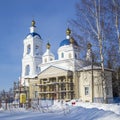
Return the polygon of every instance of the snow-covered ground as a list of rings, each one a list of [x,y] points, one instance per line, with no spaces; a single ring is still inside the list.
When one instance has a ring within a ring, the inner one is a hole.
[[[90,103],[76,102],[76,100],[74,105],[72,105],[72,101],[68,103],[55,101],[53,105],[41,107],[42,106],[35,106],[34,108],[30,109],[20,108],[16,108],[10,107],[10,109],[9,110],[5,110],[1,108],[0,111],[0,120],[120,120],[120,105],[118,104],[104,104],[94,103]]]

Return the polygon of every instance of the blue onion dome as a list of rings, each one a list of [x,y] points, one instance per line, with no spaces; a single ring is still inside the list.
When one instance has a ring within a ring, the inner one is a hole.
[[[71,39],[64,39],[62,42],[61,40],[60,47],[67,45],[74,44],[72,45],[78,46],[78,44],[75,40],[73,41],[70,40],[74,40],[70,38]]]
[[[71,44],[69,39],[64,39],[62,42],[61,40],[60,47],[62,46],[69,45]]]
[[[36,25],[35,27],[36,22],[33,20],[32,19],[30,30],[30,32],[27,36],[27,38],[32,37],[39,37],[41,40],[41,36],[37,33],[36,32]]]
[[[77,42],[75,41],[73,37],[71,37],[71,30],[68,28],[67,27],[66,34],[66,40],[65,38],[62,42],[61,40],[60,47],[63,46],[72,44],[76,46],[78,46]]]
[[[34,32],[32,33],[30,33],[26,36],[29,37],[30,36],[35,37],[36,36],[40,38],[41,40],[41,37],[38,33]]]

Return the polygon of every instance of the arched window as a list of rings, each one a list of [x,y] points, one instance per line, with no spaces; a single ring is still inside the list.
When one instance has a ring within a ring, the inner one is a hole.
[[[77,60],[77,54],[75,52],[75,57]]]
[[[45,64],[47,61],[46,57],[44,60]]]
[[[40,67],[36,66],[36,72],[39,73],[40,71]]]
[[[30,54],[31,50],[31,46],[30,43],[27,47],[27,54]]]
[[[50,58],[50,62],[51,61],[54,59]]]
[[[39,46],[37,44],[35,47],[35,54],[38,55],[39,55]]]
[[[64,58],[64,53],[61,53],[61,58]]]
[[[29,75],[30,73],[30,66],[28,64],[25,69],[25,75]]]

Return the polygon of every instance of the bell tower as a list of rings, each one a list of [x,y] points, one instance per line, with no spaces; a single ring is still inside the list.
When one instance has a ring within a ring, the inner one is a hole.
[[[26,80],[25,82],[25,78],[32,78],[36,76],[40,71],[40,68],[38,66],[42,61],[42,41],[41,37],[37,32],[36,34],[36,29],[35,22],[33,19],[31,24],[30,31],[30,32],[24,40],[23,42],[24,46],[24,49],[22,61],[22,77],[21,84],[27,86],[28,86],[28,84]]]

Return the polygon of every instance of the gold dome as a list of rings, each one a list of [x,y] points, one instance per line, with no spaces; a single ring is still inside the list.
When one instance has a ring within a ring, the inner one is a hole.
[[[87,46],[88,49],[91,49],[92,46],[91,43],[88,43]]]
[[[72,36],[70,39],[70,43],[73,44],[74,44],[74,38]]]
[[[35,22],[36,21],[32,20],[32,26],[35,27]]]
[[[49,42],[48,42],[46,46],[47,49],[50,49],[50,45],[51,46]]]
[[[71,34],[71,30],[68,28],[67,27],[66,34],[66,35],[70,35]]]

